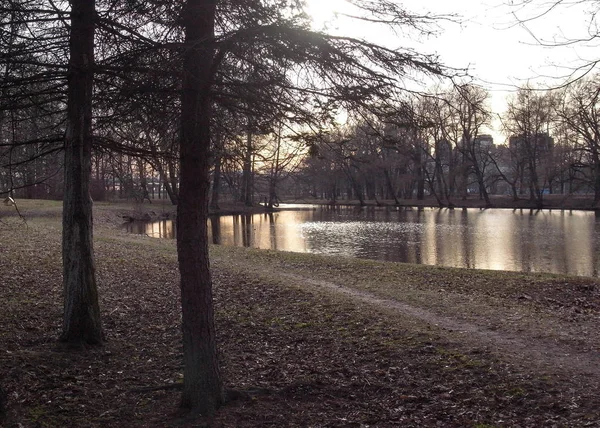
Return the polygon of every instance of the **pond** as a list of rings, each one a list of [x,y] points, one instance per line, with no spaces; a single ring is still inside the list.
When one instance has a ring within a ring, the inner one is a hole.
[[[224,216],[211,218],[209,226],[210,240],[216,244],[241,246],[288,251],[338,255],[380,260],[466,268],[561,273],[585,276],[600,276],[600,218],[593,212],[586,211],[481,209],[441,209],[427,208],[363,207],[298,206],[286,205],[282,211],[266,214]],[[165,238],[173,238],[175,234],[173,222],[167,220],[153,223],[133,223],[126,225],[130,232]]]

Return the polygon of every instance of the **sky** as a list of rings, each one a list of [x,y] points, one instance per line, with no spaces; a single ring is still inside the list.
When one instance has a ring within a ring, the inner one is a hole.
[[[519,19],[523,20],[537,16],[548,7],[548,0],[537,0],[523,8],[508,6],[509,0],[427,0],[406,0],[401,2],[408,11],[416,13],[455,14],[461,22],[440,21],[437,37],[417,37],[413,34],[395,35],[386,30],[350,20],[336,13],[352,13],[345,0],[308,0],[309,12],[313,17],[315,28],[327,27],[331,31],[344,35],[361,36],[392,47],[409,46],[421,52],[438,54],[445,65],[461,68],[467,67],[477,83],[485,87],[491,94],[491,107],[495,115],[501,115],[506,108],[506,99],[524,84],[559,86],[577,65],[593,57],[600,49],[596,46],[544,47],[544,43],[556,45],[556,41],[584,37],[588,34],[589,13],[590,1],[571,1],[535,19],[519,25]],[[503,144],[506,137],[502,134],[500,121],[496,118],[490,131],[496,144]]]

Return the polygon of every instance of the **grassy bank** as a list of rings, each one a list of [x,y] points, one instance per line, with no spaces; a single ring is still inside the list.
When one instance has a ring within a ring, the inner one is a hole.
[[[452,269],[223,247],[211,247],[217,323],[223,377],[228,386],[241,389],[258,388],[270,393],[226,405],[210,421],[177,414],[179,392],[173,388],[147,389],[182,382],[178,277],[174,242],[124,234],[116,227],[122,215],[135,207],[95,204],[95,246],[103,322],[108,340],[104,347],[73,351],[63,349],[56,343],[61,323],[60,204],[30,201],[21,205],[27,224],[3,209],[0,213],[0,271],[2,275],[2,298],[0,305],[0,383],[9,395],[8,414],[2,422],[5,426],[223,426],[230,427],[297,426],[331,427],[364,426],[454,426],[459,427],[532,426],[599,426],[600,420],[599,377],[597,359],[599,343],[600,284],[594,279]]]

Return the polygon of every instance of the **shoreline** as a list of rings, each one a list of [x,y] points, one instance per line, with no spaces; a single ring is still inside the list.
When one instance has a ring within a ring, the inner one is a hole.
[[[452,207],[445,206],[441,208],[434,199],[416,200],[403,200],[398,204],[391,200],[366,200],[362,206],[358,200],[344,200],[333,203],[323,200],[299,199],[291,199],[280,204],[284,205],[272,208],[266,208],[262,205],[246,206],[240,203],[222,203],[220,209],[209,208],[209,216],[250,215],[275,213],[284,210],[311,209],[309,205],[316,205],[326,207],[380,208],[417,209],[423,208],[452,210],[467,209],[495,209],[528,210],[534,211],[547,210],[573,211],[575,210],[600,212],[600,207],[594,206],[592,197],[573,197],[566,200],[562,195],[553,197],[548,199],[543,208],[538,208],[531,201],[524,199],[515,202],[509,197],[491,197],[493,207],[486,207],[484,201],[474,198],[463,200],[457,200]],[[175,220],[177,207],[169,203],[153,204],[135,204],[124,202],[102,202],[106,205],[132,205],[131,213],[122,215],[126,221],[154,221],[168,219]],[[286,204],[297,205],[307,205],[306,209],[300,207],[286,208]],[[156,214],[158,206],[160,213]]]
[[[485,203],[477,198],[456,201],[453,207],[441,207],[431,198],[420,201],[416,200],[402,200],[399,205],[390,200],[366,200],[362,206],[357,200],[348,200],[338,201],[334,204],[325,200],[303,199],[291,199],[280,204],[313,205],[328,207],[382,208],[418,209],[423,208],[454,210],[453,209],[504,209],[541,211],[528,200],[513,201],[507,197],[492,197],[493,207],[485,207]],[[176,218],[177,207],[166,200],[154,200],[152,204],[126,201],[100,201],[94,203],[94,222],[101,224],[105,222],[115,224],[122,224],[133,221],[149,221],[172,220]],[[223,202],[218,210],[209,207],[209,216],[244,215],[267,214],[290,209],[304,209],[299,207],[289,208],[282,206],[270,209],[258,204],[250,207],[239,203]],[[575,210],[600,212],[600,207],[595,206],[591,197],[572,197],[567,199],[562,196],[551,195],[542,210],[550,210],[571,211]],[[59,217],[62,211],[62,201],[18,199],[17,203],[20,213],[24,215]],[[0,210],[0,218],[5,217],[16,216],[18,212],[12,207],[1,205]]]
[[[435,199],[429,197],[422,200],[412,199],[408,200],[404,199],[400,200],[398,205],[392,200],[365,200],[362,206],[358,200],[339,200],[334,203],[320,199],[313,200],[304,198],[290,200],[289,203],[320,205],[328,206],[385,207],[418,208],[457,209],[469,208],[484,209],[515,209],[540,210],[577,210],[596,211],[600,210],[600,206],[594,204],[593,197],[581,196],[548,195],[542,208],[537,207],[536,204],[528,199],[520,199],[514,202],[511,197],[497,196],[490,196],[491,206],[486,206],[485,201],[478,198],[471,197],[466,199],[457,199],[452,201],[452,205],[440,206]]]

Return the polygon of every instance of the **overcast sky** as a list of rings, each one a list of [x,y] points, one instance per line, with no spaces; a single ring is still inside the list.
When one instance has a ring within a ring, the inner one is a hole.
[[[484,2],[477,0],[406,0],[402,2],[407,10],[417,13],[431,12],[437,14],[456,14],[461,16],[461,24],[440,21],[441,31],[437,37],[403,39],[381,29],[365,26],[334,16],[336,10],[340,12],[348,11],[345,0],[309,0],[308,4],[318,27],[325,25],[332,31],[350,35],[367,37],[390,46],[402,46],[409,43],[415,48],[425,53],[438,53],[445,64],[459,68],[468,67],[477,82],[486,87],[492,95],[492,108],[496,114],[502,114],[506,105],[506,98],[520,85],[530,82],[557,85],[565,79],[549,79],[543,76],[559,77],[568,75],[571,69],[598,52],[598,47],[542,47],[539,43],[584,37],[588,34],[589,12],[589,2],[562,6],[524,25],[519,25],[517,18],[524,19],[539,15],[543,9],[534,5],[522,9],[507,7],[508,0],[488,0]],[[497,143],[504,143],[497,120],[493,134]],[[548,1],[540,0],[538,4],[545,3],[547,8]]]

